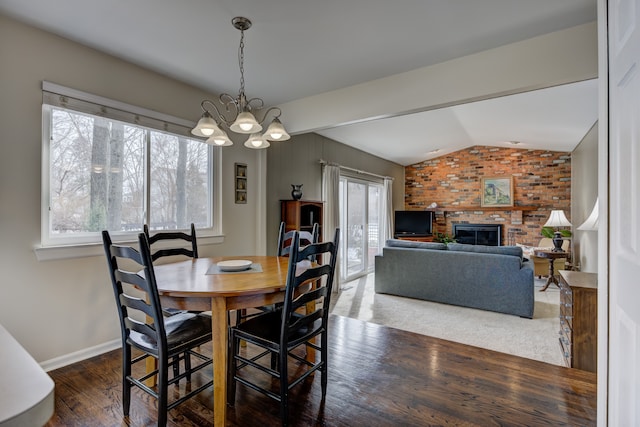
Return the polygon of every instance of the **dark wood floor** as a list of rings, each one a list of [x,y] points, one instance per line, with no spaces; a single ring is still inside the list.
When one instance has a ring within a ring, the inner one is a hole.
[[[292,397],[291,418],[297,426],[505,426],[596,426],[596,376],[592,373],[557,366],[451,342],[338,316],[331,316],[330,374],[327,397],[323,406],[320,401],[320,376],[298,386]],[[113,351],[97,357],[50,372],[56,384],[56,412],[47,426],[145,426],[155,424],[155,401],[137,389],[133,394],[130,419],[122,417],[120,379],[120,351]],[[278,403],[239,385],[236,406],[227,410],[227,426],[279,426]],[[169,412],[169,426],[212,426],[212,391],[206,391]]]

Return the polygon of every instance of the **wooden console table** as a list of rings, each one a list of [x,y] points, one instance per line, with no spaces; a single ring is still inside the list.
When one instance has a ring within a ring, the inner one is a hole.
[[[405,240],[423,242],[432,242],[434,241],[434,237],[433,235],[427,236],[419,236],[403,235],[399,235],[394,238],[401,240]]]
[[[561,349],[567,367],[593,372],[597,371],[597,274],[591,273],[561,270],[560,275],[560,336],[559,340]]]

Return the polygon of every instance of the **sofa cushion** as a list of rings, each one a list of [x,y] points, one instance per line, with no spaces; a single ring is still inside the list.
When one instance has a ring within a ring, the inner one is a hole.
[[[522,248],[523,254],[523,255],[525,258],[529,258],[533,254],[536,249],[535,247],[531,246],[524,245],[519,243],[516,243],[516,246]]]
[[[549,251],[553,249],[553,246],[549,247],[539,246],[537,247],[524,245],[517,243],[516,242],[516,246],[522,248],[524,258],[529,258],[533,256],[534,256],[535,251],[541,250],[544,251]]]
[[[493,246],[477,245],[473,245],[454,243],[449,243],[447,246],[448,250],[453,251],[471,252],[480,253],[486,253],[502,255],[516,256],[522,259],[523,257],[523,251],[521,247],[515,246]]]
[[[423,242],[406,240],[396,239],[390,239],[386,241],[386,246],[389,247],[415,248],[420,249],[446,250],[448,246],[443,243],[433,242]]]

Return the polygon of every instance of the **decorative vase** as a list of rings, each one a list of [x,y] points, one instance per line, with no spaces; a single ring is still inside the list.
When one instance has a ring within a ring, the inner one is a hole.
[[[301,196],[302,198],[302,194],[301,187],[304,185],[302,184],[297,185],[295,184],[290,185],[292,186],[293,190],[292,189],[291,195],[294,200],[300,200]]]

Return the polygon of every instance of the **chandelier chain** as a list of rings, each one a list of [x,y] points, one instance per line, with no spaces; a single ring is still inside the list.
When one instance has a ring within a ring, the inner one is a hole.
[[[239,101],[244,102],[245,95],[244,94],[245,83],[244,76],[244,30],[241,30],[241,36],[238,55],[239,59],[240,78]],[[244,106],[239,106],[242,107]]]

